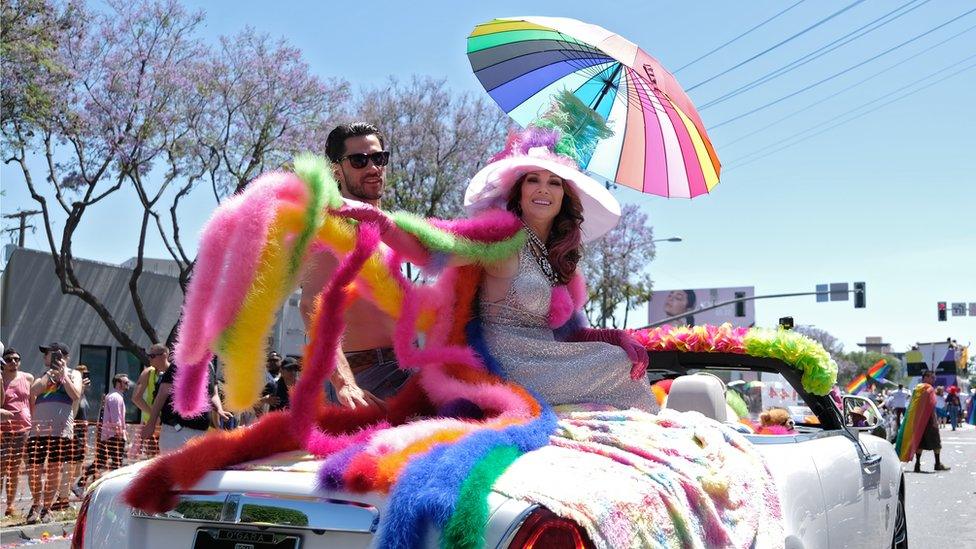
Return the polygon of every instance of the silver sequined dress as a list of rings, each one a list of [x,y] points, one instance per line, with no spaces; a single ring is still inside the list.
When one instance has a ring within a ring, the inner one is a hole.
[[[484,298],[480,300],[480,312],[489,349],[499,362],[509,378],[536,392],[551,405],[593,403],[656,412],[658,408],[646,380],[635,381],[630,378],[631,362],[620,347],[602,342],[562,342],[556,340],[547,322],[552,288],[527,246],[519,252],[519,269],[506,296],[500,301],[488,303]]]

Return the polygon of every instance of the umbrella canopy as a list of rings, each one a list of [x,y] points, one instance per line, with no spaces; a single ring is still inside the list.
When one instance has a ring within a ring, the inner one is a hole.
[[[476,76],[497,104],[523,127],[548,110],[554,96],[564,90],[569,90],[606,120],[615,135],[600,142],[590,157],[581,159],[581,165],[590,172],[611,181],[648,193],[668,197],[692,198],[710,192],[719,182],[720,164],[695,107],[672,75],[655,59],[626,39],[598,26],[566,18],[542,17],[498,18],[477,26],[468,38],[468,57]]]

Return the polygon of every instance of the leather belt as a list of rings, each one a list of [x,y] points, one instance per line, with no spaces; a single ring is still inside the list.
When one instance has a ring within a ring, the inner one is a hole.
[[[379,364],[395,361],[396,357],[392,348],[381,348],[369,349],[361,351],[355,351],[344,353],[351,370],[355,374]]]

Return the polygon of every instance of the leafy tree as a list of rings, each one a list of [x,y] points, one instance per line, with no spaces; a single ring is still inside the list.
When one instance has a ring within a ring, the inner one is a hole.
[[[409,211],[427,217],[455,218],[463,215],[462,203],[465,184],[488,160],[490,155],[502,148],[510,123],[507,117],[493,103],[466,93],[455,95],[448,89],[444,80],[423,76],[414,76],[407,83],[391,77],[385,86],[364,90],[356,110],[360,119],[376,124],[385,135],[391,158],[387,169],[388,189],[384,198],[384,208]]]
[[[141,357],[143,353],[131,336],[120,327],[99,297],[83,285],[75,274],[72,247],[74,233],[91,207],[119,190],[132,175],[149,173],[149,163],[161,141],[162,128],[167,127],[177,89],[178,63],[192,58],[197,46],[189,36],[201,18],[187,13],[173,3],[127,8],[119,4],[111,4],[112,15],[89,12],[81,5],[66,7],[46,2],[41,10],[53,10],[54,16],[13,18],[11,35],[46,37],[43,50],[15,42],[4,49],[4,65],[16,67],[10,72],[17,77],[4,84],[10,88],[12,118],[2,123],[4,163],[19,165],[32,198],[40,205],[46,236],[62,292],[80,298],[93,308],[119,342]],[[154,327],[146,322],[137,291],[133,291],[141,326],[151,340],[158,341]],[[45,168],[34,172],[27,159],[30,154],[43,154]],[[38,59],[51,70],[34,71],[20,67],[20,63]],[[60,237],[55,237],[54,222],[61,217],[65,218]],[[34,103],[44,107],[28,114],[17,107],[19,100],[27,110]],[[139,273],[135,271],[129,287],[135,289]],[[41,180],[53,187],[49,190],[41,187]],[[145,221],[140,242],[144,242]]]
[[[249,31],[221,41],[221,48],[213,52],[196,36],[203,14],[186,12],[175,0],[146,1],[133,4],[112,0],[103,11],[90,11],[82,4],[63,5],[45,0],[4,3],[4,83],[2,137],[3,162],[19,166],[31,196],[42,212],[45,234],[62,292],[80,298],[93,308],[116,339],[137,357],[146,358],[133,336],[117,322],[100,298],[75,275],[72,249],[74,234],[91,208],[126,185],[133,187],[143,209],[135,265],[130,278],[129,291],[142,331],[150,341],[172,340],[175,327],[154,327],[140,302],[139,287],[145,241],[153,223],[187,281],[192,263],[179,240],[178,202],[207,177],[217,200],[241,188],[262,170],[277,167],[296,152],[319,145],[330,114],[348,97],[348,85],[340,81],[324,82],[311,75],[297,50]],[[168,229],[159,212],[164,198],[171,200]],[[28,159],[37,155],[45,159],[40,169]],[[55,224],[63,221],[63,227],[56,236]],[[169,330],[162,338],[158,328]]]
[[[905,376],[905,369],[901,361],[897,358],[891,355],[870,351],[857,351],[845,354],[845,359],[856,366],[851,379],[857,375],[867,372],[869,368],[882,359],[886,361],[890,366],[890,370],[884,377],[895,383],[902,381]]]
[[[282,167],[300,152],[319,149],[324,144],[334,119],[350,96],[348,83],[340,79],[321,79],[311,73],[299,50],[280,40],[246,29],[232,37],[221,37],[219,47],[204,53],[194,73],[187,76],[195,82],[180,114],[187,140],[170,140],[163,156],[172,176],[179,176],[179,189],[169,195],[168,220],[163,221],[157,208],[146,208],[155,219],[158,231],[171,257],[179,267],[181,283],[185,289],[193,263],[182,244],[178,211],[181,201],[203,182],[209,186],[216,203],[231,195],[242,191],[250,181],[265,171]],[[174,325],[166,340],[173,341],[176,329]],[[139,247],[137,265],[141,263],[143,249]]]
[[[843,344],[834,336],[825,330],[813,326],[803,325],[798,325],[794,327],[794,331],[806,336],[821,344],[838,366],[838,379],[845,382],[849,381],[859,373],[857,364],[849,360],[845,354]]]
[[[655,246],[653,242],[653,229],[649,223],[647,214],[640,211],[636,205],[628,204],[623,207],[620,223],[601,239],[586,246],[584,250],[582,263],[589,287],[589,299],[585,311],[592,326],[620,328],[626,326],[629,310],[649,301],[653,284],[646,268],[655,256]],[[623,318],[618,322],[618,309],[623,306]]]
[[[28,137],[33,135],[33,124],[47,119],[57,107],[59,97],[52,93],[70,77],[69,71],[56,56],[57,48],[69,33],[76,19],[72,9],[60,6],[49,0],[5,0],[0,7],[0,54],[4,82],[0,89],[0,119],[5,133],[20,131]],[[3,153],[5,157],[14,151],[6,149],[6,139]]]

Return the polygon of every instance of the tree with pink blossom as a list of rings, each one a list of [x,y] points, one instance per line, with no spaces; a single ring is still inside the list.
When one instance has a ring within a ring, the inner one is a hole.
[[[129,292],[142,331],[151,342],[172,341],[175,326],[154,326],[145,311],[139,291],[146,239],[155,230],[180,269],[184,286],[194,263],[180,240],[179,202],[201,183],[210,184],[216,202],[241,189],[262,171],[279,167],[298,152],[319,147],[334,115],[348,98],[348,84],[340,80],[325,81],[311,74],[297,49],[249,30],[221,40],[218,48],[209,47],[198,37],[203,13],[189,13],[175,0],[132,2],[112,0],[98,12],[81,3],[63,4],[50,0],[31,0],[4,3],[2,152],[5,163],[19,166],[25,183],[42,216],[45,235],[62,292],[77,297],[93,308],[119,343],[139,357],[146,359],[129,328],[120,325],[100,298],[75,274],[72,249],[74,235],[94,206],[119,191],[134,190],[142,213]]]
[[[378,126],[387,138],[386,148],[391,151],[390,163],[387,169],[388,189],[383,208],[408,211],[427,217],[453,218],[465,215],[462,208],[463,193],[468,180],[487,162],[492,152],[500,150],[512,124],[506,115],[492,102],[468,93],[456,94],[451,92],[444,80],[423,76],[414,76],[406,82],[391,77],[385,86],[365,89],[358,100],[357,116]]]
[[[588,245],[584,249],[582,265],[587,279],[590,299],[584,310],[592,326],[621,328],[626,326],[630,310],[647,302],[650,298],[653,284],[647,268],[655,256],[655,245],[653,241],[653,229],[649,222],[648,215],[631,203],[622,207],[622,216],[618,225],[601,239]]]

